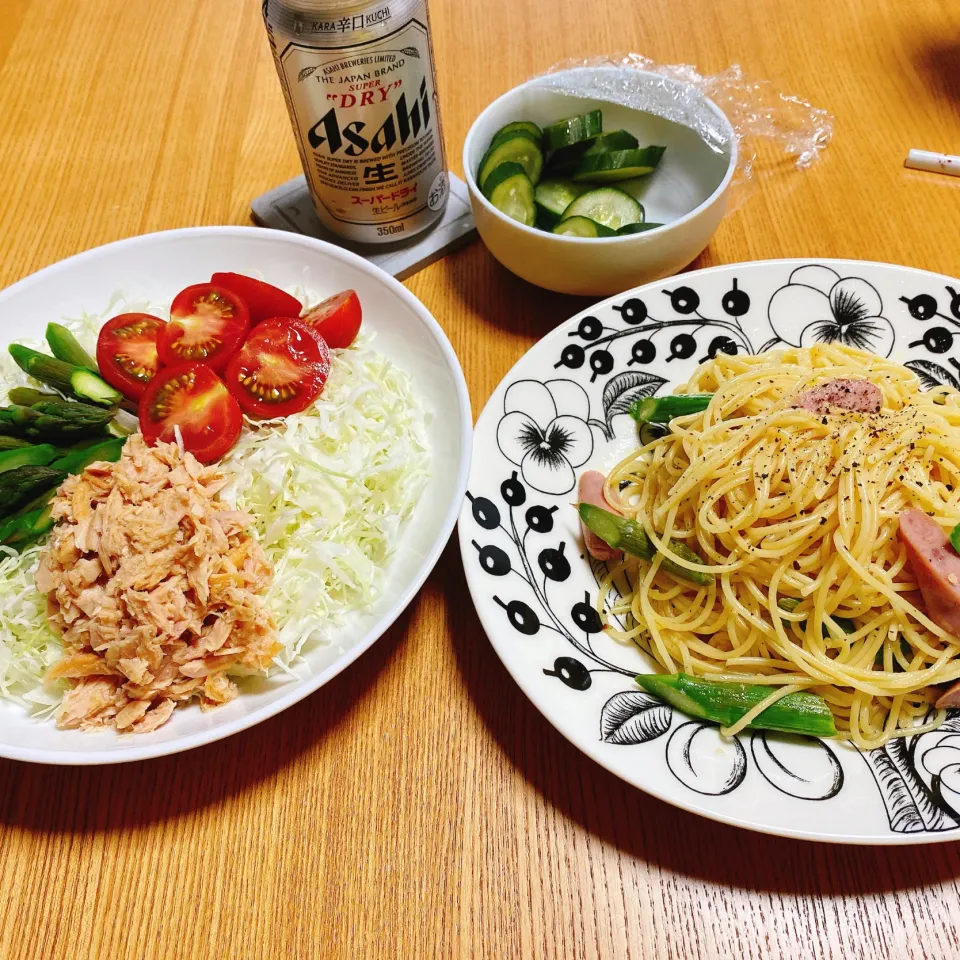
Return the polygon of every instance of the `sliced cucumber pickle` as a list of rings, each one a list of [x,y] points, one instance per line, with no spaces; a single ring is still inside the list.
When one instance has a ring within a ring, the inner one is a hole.
[[[560,217],[574,200],[584,192],[586,188],[577,185],[568,180],[554,179],[544,179],[537,184],[535,192],[535,199],[538,204]]]
[[[632,197],[623,191],[613,187],[605,187],[587,191],[571,203],[562,216],[564,220],[579,216],[593,220],[615,231],[626,224],[639,223],[645,219],[643,207]]]
[[[547,163],[548,176],[568,178],[578,170],[585,157],[616,151],[634,149],[638,147],[638,140],[624,129],[602,134],[558,150],[551,155]]]
[[[501,212],[524,225],[533,226],[535,221],[534,186],[524,167],[518,162],[506,162],[500,164],[487,176],[483,189],[484,196]]]
[[[487,179],[496,168],[506,162],[519,163],[533,184],[539,180],[543,164],[543,153],[539,145],[527,133],[519,132],[491,146],[480,162],[477,178],[478,184],[483,191]]]
[[[538,228],[547,232],[552,232],[554,228],[559,224],[561,217],[540,204],[535,202],[535,226]]]
[[[625,130],[615,130],[557,150],[550,155],[546,167],[548,177],[568,177],[577,171],[585,157],[599,154],[638,148],[639,144],[636,138]]]
[[[563,220],[552,229],[554,234],[588,238],[609,237],[616,236],[615,231],[600,223],[583,216],[575,216]]]
[[[583,158],[598,138],[591,138],[575,144],[561,148],[551,153],[546,163],[545,170],[547,176],[554,179],[559,178],[569,178],[578,168]]]
[[[616,150],[611,152],[591,153],[585,154],[572,178],[575,182],[610,183],[631,179],[649,174],[656,168],[666,148],[658,146],[649,146],[641,149]]]
[[[496,134],[490,143],[487,153],[504,143],[515,138],[520,137],[525,138],[542,150],[542,140],[527,130],[514,130],[508,132]]]
[[[564,212],[571,202],[588,188],[574,184],[570,180],[544,179],[537,184],[535,192],[535,199],[537,206],[537,226],[546,230],[552,230],[560,221]]]
[[[656,222],[637,222],[623,225],[616,231],[618,235],[627,235],[640,233],[655,229],[663,226],[664,224]]]
[[[492,146],[505,140],[518,133],[526,135],[530,137],[540,145],[542,142],[542,131],[540,127],[531,121],[515,121],[507,124],[498,130],[491,139],[490,145]]]
[[[639,148],[639,140],[626,130],[620,129],[600,134],[594,139],[586,151],[586,155],[591,155]]]
[[[596,136],[602,132],[602,112],[597,108],[585,114],[564,119],[543,128],[544,145],[549,150],[554,150],[571,145]]]
[[[658,165],[666,149],[661,146],[640,147],[637,137],[623,128],[604,132],[602,112],[598,109],[560,120],[542,128],[531,120],[510,121],[495,132],[477,170],[477,183],[486,198],[501,212],[520,223],[561,235],[580,237],[600,237],[625,236],[657,229],[662,223],[646,223],[641,200],[650,181],[645,179]]]

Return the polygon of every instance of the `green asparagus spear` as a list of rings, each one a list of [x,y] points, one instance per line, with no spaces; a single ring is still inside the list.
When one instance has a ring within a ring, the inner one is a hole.
[[[23,466],[46,466],[61,454],[58,448],[50,444],[41,444],[0,452],[0,473],[8,471]]]
[[[0,434],[59,443],[70,443],[86,437],[105,434],[107,426],[115,414],[115,408],[107,409],[87,404],[58,401],[44,401],[30,406],[14,405],[0,408]]]
[[[640,445],[645,446],[661,438],[669,433],[669,429],[665,424],[647,422],[643,422],[639,424],[638,434]]]
[[[34,543],[53,528],[54,524],[51,505],[28,512],[22,517],[15,530],[11,531],[7,539],[3,541],[5,545],[12,547],[21,552]]]
[[[24,504],[41,493],[60,484],[67,474],[47,466],[22,466],[0,474],[0,515],[4,516],[16,510]]]
[[[37,403],[57,403],[63,405],[72,402],[65,399],[58,394],[45,392],[29,387],[15,387],[8,392],[8,399],[10,404],[22,406],[31,406]]]
[[[82,401],[87,401],[103,406],[117,406],[123,402],[124,397],[97,374],[86,368],[74,365],[38,352],[19,344],[14,343],[9,346],[9,352],[20,368],[39,381],[71,395]]]
[[[0,543],[21,551],[39,539],[53,527],[53,521],[50,503],[57,490],[52,487],[23,506],[15,513],[0,523]],[[78,473],[95,461],[117,461],[121,454],[125,438],[113,438],[80,450],[69,452],[50,465],[63,474]]]
[[[590,504],[579,503],[579,516],[585,525],[613,548],[622,550],[647,561],[653,560],[656,550],[640,524]],[[660,568],[676,576],[701,585],[708,585],[714,581],[714,574],[708,571],[695,571],[679,565],[665,555]],[[703,565],[702,558],[680,541],[671,540],[669,545],[672,552],[690,563]]]
[[[845,617],[834,616],[832,619],[846,634],[851,634],[856,632],[857,626],[853,620]],[[778,606],[782,609],[788,612],[792,612],[803,601],[798,598],[782,597],[778,599]],[[822,627],[822,635],[824,639],[828,639],[830,635],[825,624]],[[800,621],[801,629],[805,629],[806,621]]]
[[[72,443],[68,446],[61,448],[64,453],[72,451],[79,451],[84,450],[92,446],[101,444],[111,439],[115,439],[116,435],[106,433],[84,438]]]
[[[9,520],[21,513],[27,511],[34,511],[48,504],[56,494],[58,488],[54,487],[46,490],[42,492],[22,506],[19,511],[0,523],[0,539]]]
[[[845,634],[853,634],[858,629],[856,623],[851,619],[837,616],[833,616],[832,619],[841,629]],[[824,625],[822,629],[824,636],[825,640],[827,636],[826,626]]]
[[[91,464],[100,461],[116,462],[120,458],[126,438],[111,438],[78,450],[70,451],[50,463],[50,467],[67,475],[80,473]]]
[[[49,323],[46,330],[46,340],[55,358],[72,365],[86,368],[94,372],[99,372],[96,361],[85,351],[76,338],[65,326],[55,323]]]
[[[637,683],[646,691],[659,697],[677,709],[691,716],[725,726],[731,726],[772,693],[774,688],[766,685],[724,681],[703,680],[682,673],[674,675],[641,675],[636,677]],[[748,726],[752,728],[821,737],[832,737],[837,735],[832,713],[822,697],[808,692],[797,692],[785,696],[758,715]]]
[[[629,408],[630,415],[639,423],[651,422],[666,423],[674,418],[700,412],[707,408],[713,396],[712,394],[689,394],[687,395],[667,395],[656,397],[648,397],[637,401]]]
[[[50,503],[56,492],[56,488],[51,488],[24,506],[18,511],[0,523],[0,543],[21,551],[51,529],[53,525],[52,513]]]
[[[915,652],[907,639],[902,637],[900,640],[900,647],[901,653],[906,660],[912,660]],[[880,647],[875,656],[874,666],[879,670],[884,671],[884,644]],[[903,668],[897,658],[893,656],[892,661],[892,672],[903,672]]]
[[[19,449],[33,445],[30,441],[7,435],[0,434],[0,451]]]
[[[29,407],[36,413],[49,415],[67,419],[91,419],[100,422],[109,417],[113,417],[116,413],[116,408],[106,408],[96,405],[74,401],[65,400],[59,397],[55,399],[44,399],[33,403]]]
[[[133,433],[137,432],[138,426],[136,423],[132,427],[121,423],[118,419],[113,419],[107,426],[107,433],[114,438],[121,438],[125,439]]]

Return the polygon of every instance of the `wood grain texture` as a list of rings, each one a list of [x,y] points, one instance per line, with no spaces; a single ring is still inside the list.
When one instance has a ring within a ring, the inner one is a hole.
[[[530,707],[496,659],[470,606],[457,550],[452,544],[416,602],[372,651],[310,699],[254,730],[183,756],[101,770],[44,769],[0,760],[0,958],[10,958],[405,957],[855,958],[960,956],[960,857],[955,843],[922,848],[839,848],[762,837],[699,820],[629,788],[578,753]],[[782,256],[845,256],[897,262],[960,275],[960,181],[903,170],[909,146],[960,152],[960,8],[951,0],[643,0],[434,0],[431,7],[448,150],[454,170],[470,120],[497,94],[561,58],[630,49],[715,72],[734,62],[833,111],[837,134],[822,162],[808,172],[763,180],[750,202],[726,220],[697,265]],[[294,145],[255,0],[0,0],[0,286],[87,247],[138,233],[193,224],[247,223],[249,199],[299,172]],[[464,365],[476,413],[505,372],[535,340],[584,302],[539,291],[508,275],[477,243],[407,282],[446,329]]]

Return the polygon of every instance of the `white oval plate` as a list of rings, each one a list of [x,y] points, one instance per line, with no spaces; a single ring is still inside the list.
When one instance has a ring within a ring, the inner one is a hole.
[[[352,620],[329,646],[310,652],[296,680],[278,676],[250,686],[231,704],[204,714],[195,706],[177,710],[170,722],[152,734],[119,736],[113,731],[90,733],[58,730],[52,721],[36,722],[15,704],[0,700],[0,757],[55,764],[107,764],[162,756],[205,744],[253,726],[306,697],[351,664],[385,632],[412,599],[435,564],[453,528],[465,488],[470,459],[471,413],[464,376],[450,342],[428,310],[400,283],[359,256],[318,240],[280,231],[239,227],[196,227],[141,236],[99,247],[45,268],[0,292],[0,338],[4,345],[17,338],[42,339],[46,323],[84,312],[101,313],[118,290],[135,299],[167,304],[183,286],[206,280],[215,271],[249,272],[281,287],[301,287],[321,297],[349,287],[356,289],[363,304],[365,329],[376,332],[376,347],[410,375],[430,414],[431,480],[408,522],[375,607]]]
[[[960,839],[960,710],[935,732],[894,741],[884,749],[863,754],[844,742],[790,739],[753,732],[725,742],[714,727],[692,720],[640,691],[631,678],[654,667],[639,649],[604,636],[594,611],[601,569],[584,559],[575,510],[575,479],[585,468],[607,470],[636,446],[636,427],[625,413],[631,399],[669,390],[688,378],[698,361],[720,348],[759,352],[777,341],[805,346],[819,339],[836,339],[909,363],[927,383],[944,382],[960,390],[960,281],[914,269],[868,262],[786,260],[739,264],[689,273],[617,295],[573,317],[534,346],[504,378],[482,412],[475,429],[473,467],[459,523],[461,549],[472,599],[496,652],[526,695],[555,727],[583,752],[628,782],[668,802],[707,817],[763,832],[814,840],[868,844],[920,843]]]

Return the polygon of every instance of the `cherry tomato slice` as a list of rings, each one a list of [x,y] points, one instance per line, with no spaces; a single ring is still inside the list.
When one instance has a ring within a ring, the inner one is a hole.
[[[262,322],[254,329],[241,349],[231,361],[226,372],[227,385],[245,413],[251,416],[267,418],[283,417],[306,409],[322,391],[330,369],[330,351],[324,339],[312,328],[295,319],[274,318]]]
[[[189,362],[161,370],[148,385],[140,400],[138,409],[141,433],[150,445],[160,440],[170,442],[175,440],[175,427],[179,427],[185,449],[192,453],[201,462],[208,463],[219,458],[231,448],[239,437],[242,424],[242,411],[223,381],[207,364]]]
[[[331,348],[342,348],[350,346],[356,338],[361,326],[362,312],[359,298],[353,289],[343,291],[327,299],[306,313],[301,320],[315,328],[327,342]]]
[[[246,337],[250,325],[249,312],[243,300],[227,290],[210,284],[196,284],[186,288],[174,298],[171,308],[171,319],[158,341],[160,361],[165,365],[172,366],[186,362],[201,362],[209,365],[218,373],[223,371]]]
[[[98,336],[96,357],[101,376],[112,386],[129,399],[139,399],[160,368],[157,343],[159,337],[166,325],[164,321],[150,314],[138,313],[125,313],[112,318],[102,327]]]
[[[255,325],[266,319],[277,317],[299,317],[303,308],[299,300],[282,290],[266,282],[237,273],[224,272],[212,274],[211,284],[227,290],[239,297],[246,303],[250,314],[251,325]]]

